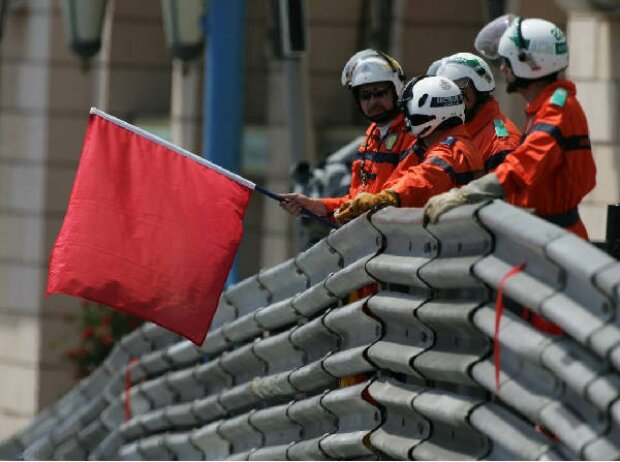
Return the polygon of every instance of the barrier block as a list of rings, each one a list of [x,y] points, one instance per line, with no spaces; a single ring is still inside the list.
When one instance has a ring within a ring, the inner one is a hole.
[[[146,460],[170,460],[172,456],[164,443],[164,435],[155,435],[138,441],[138,452],[141,457],[139,458]]]
[[[164,410],[165,414],[165,419],[170,423],[172,428],[187,428],[195,426],[200,423],[200,419],[192,411],[193,406],[196,405],[194,401],[166,407]]]
[[[217,421],[204,426],[191,432],[190,440],[193,445],[203,453],[206,460],[222,460],[230,455],[231,448],[231,444],[217,432],[218,427],[222,424],[222,421]]]
[[[204,458],[202,451],[195,447],[191,441],[191,432],[185,432],[183,433],[178,433],[168,434],[164,436],[164,444],[168,451],[173,455],[175,460],[203,460]]]
[[[266,365],[259,357],[254,354],[253,348],[253,344],[247,344],[222,355],[220,363],[223,370],[233,378],[235,384],[240,384],[251,380],[255,377],[264,375],[266,371]]]
[[[386,291],[381,291],[368,300],[368,309],[382,321],[384,334],[380,340],[369,347],[367,354],[374,363],[381,368],[422,378],[422,377],[412,366],[414,358],[433,345],[435,338],[434,332],[420,321],[415,315],[416,310],[428,300],[425,294],[404,294]]]
[[[486,457],[490,460],[539,460],[548,458],[552,460],[561,460],[564,458],[552,449],[554,443],[542,433],[535,430],[534,425],[528,425],[522,418],[503,407],[493,403],[485,403],[473,410],[469,417],[470,424],[493,441],[492,452]]]
[[[293,296],[305,290],[308,286],[308,280],[296,266],[293,258],[271,268],[259,271],[257,277],[259,282],[264,289],[268,291],[270,295],[269,300],[271,304]]]
[[[304,364],[304,353],[290,342],[291,331],[286,331],[257,341],[254,345],[254,352],[266,365],[266,370],[268,374],[273,374],[296,369]]]
[[[202,384],[194,374],[196,368],[189,368],[170,373],[165,376],[168,387],[176,396],[176,400],[180,402],[191,401],[203,397],[206,391],[206,387]]]
[[[291,297],[262,308],[259,308],[255,313],[254,319],[258,323],[260,327],[266,330],[277,329],[297,322],[302,317],[292,306],[293,297]]]
[[[255,310],[256,308],[268,305],[270,302],[270,294],[262,285],[256,276],[252,276],[228,288],[225,292],[226,300],[236,308],[237,313],[237,317],[243,316]]]
[[[289,404],[285,404],[257,411],[250,415],[250,424],[264,435],[264,446],[277,446],[282,445],[285,447],[300,440],[302,436],[302,427],[288,416],[288,410]],[[286,451],[282,452],[285,456]]]
[[[384,410],[383,416],[384,420],[381,426],[371,434],[370,439],[373,446],[381,452],[394,459],[407,460],[412,449],[422,441],[429,437],[431,430],[431,424],[427,419],[413,409],[413,401],[420,393],[424,391],[424,387],[399,382],[383,378],[372,383],[368,390],[371,397],[381,404]]]
[[[340,255],[332,248],[328,245],[326,240],[323,239],[305,251],[301,253],[294,259],[295,265],[305,276],[308,279],[310,287],[315,285],[324,280],[330,273],[334,273],[343,267]]]
[[[264,440],[263,435],[251,425],[250,420],[251,412],[240,415],[224,421],[218,426],[218,434],[230,443],[231,447],[231,452],[233,455],[257,448],[262,447]]]
[[[367,265],[368,272],[379,281],[426,289],[428,285],[419,277],[418,272],[421,267],[437,256],[439,248],[438,242],[422,225],[422,209],[405,209],[385,208],[372,215],[371,222],[385,237],[385,248],[381,253],[369,261]]]

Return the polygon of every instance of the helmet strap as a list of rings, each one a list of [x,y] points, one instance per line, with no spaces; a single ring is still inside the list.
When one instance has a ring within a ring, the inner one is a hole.
[[[513,93],[520,89],[524,89],[533,83],[538,82],[546,82],[550,83],[557,80],[559,72],[555,72],[549,75],[540,77],[536,79],[525,79],[520,77],[516,77],[514,82],[508,83],[505,90],[509,93]]]

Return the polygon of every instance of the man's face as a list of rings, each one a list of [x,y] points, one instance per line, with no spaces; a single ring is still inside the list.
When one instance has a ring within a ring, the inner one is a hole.
[[[464,98],[465,111],[471,110],[476,104],[476,93],[472,83],[470,79],[464,78],[466,79],[458,79],[453,82],[458,86],[462,93]]]
[[[509,93],[514,93],[517,89],[516,85],[515,87],[516,77],[512,70],[510,63],[507,58],[502,58],[502,63],[500,66],[500,71],[504,77],[507,83],[506,90]]]
[[[370,118],[392,110],[394,105],[394,96],[392,84],[389,82],[377,82],[361,85],[358,89],[358,95],[360,107],[365,115]]]

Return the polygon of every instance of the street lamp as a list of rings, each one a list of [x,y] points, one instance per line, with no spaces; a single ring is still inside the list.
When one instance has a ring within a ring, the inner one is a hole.
[[[68,37],[70,46],[73,51],[85,61],[95,55],[101,49],[101,41],[102,29],[107,0],[63,0],[62,6],[65,29]]]
[[[173,57],[180,59],[183,61],[189,61],[196,58],[201,54],[204,44],[204,34],[201,23],[202,16],[205,9],[206,0],[161,0],[162,12],[167,45]]]

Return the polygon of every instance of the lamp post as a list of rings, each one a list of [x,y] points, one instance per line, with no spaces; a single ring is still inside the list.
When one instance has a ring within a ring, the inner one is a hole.
[[[62,5],[62,9],[65,29],[69,42],[71,48],[85,63],[96,54],[97,54],[101,47],[101,39],[103,22],[106,8],[107,0],[63,0]]]
[[[4,28],[4,24],[7,11],[8,4],[10,0],[0,0],[0,40],[2,37]]]
[[[161,0],[162,13],[167,45],[172,56],[183,61],[189,61],[199,57],[204,47],[204,35],[201,23],[203,14],[205,7],[205,0]]]
[[[170,123],[173,143],[183,146],[193,152],[199,152],[201,99],[197,96],[201,94],[202,79],[201,66],[192,62],[202,55],[205,41],[202,26],[203,17],[206,6],[206,0],[161,0],[161,9],[167,46],[172,58],[172,83]]]

